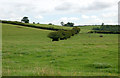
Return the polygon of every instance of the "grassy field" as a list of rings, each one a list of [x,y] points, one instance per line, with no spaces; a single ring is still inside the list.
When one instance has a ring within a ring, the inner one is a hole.
[[[71,27],[65,27],[56,25],[52,25],[42,24],[29,24],[32,25],[40,27],[52,28],[56,29],[60,29],[71,30],[73,28]]]
[[[2,51],[3,59],[2,57],[3,65],[2,70],[3,76],[117,76],[118,74],[118,35],[116,34],[103,34],[103,37],[98,37],[102,34],[88,34],[87,31],[88,31],[94,26],[82,27],[81,28],[81,33],[78,34],[74,36],[67,40],[62,40],[57,42],[53,42],[47,37],[48,33],[53,31],[32,28],[22,27],[15,25],[6,24],[2,24],[3,30],[2,28],[3,38],[3,49],[2,47],[3,53]]]

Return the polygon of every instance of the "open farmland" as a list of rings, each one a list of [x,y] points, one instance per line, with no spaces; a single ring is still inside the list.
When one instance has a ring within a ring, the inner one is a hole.
[[[3,67],[2,72],[3,76],[117,76],[118,74],[118,35],[116,34],[103,34],[102,33],[103,37],[98,37],[102,34],[98,34],[92,33],[94,34],[86,33],[93,28],[93,26],[79,27],[81,28],[81,32],[73,37],[70,38],[70,39],[53,42],[47,37],[48,33],[52,32],[54,31],[31,28],[20,26],[8,24],[2,24],[3,46],[2,59]]]

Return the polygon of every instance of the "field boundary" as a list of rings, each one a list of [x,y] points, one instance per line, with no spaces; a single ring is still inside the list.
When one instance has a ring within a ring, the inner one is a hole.
[[[59,29],[51,27],[41,27],[36,25],[35,27],[35,25],[31,25],[28,23],[24,23],[13,21],[2,21],[1,23],[9,24],[16,25],[20,25],[21,26],[34,28],[47,30],[51,30],[55,31],[62,30],[67,31],[67,29]]]

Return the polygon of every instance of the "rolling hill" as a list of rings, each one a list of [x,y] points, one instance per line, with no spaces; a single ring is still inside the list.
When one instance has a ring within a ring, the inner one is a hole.
[[[9,24],[4,24],[3,22],[2,27],[3,42],[2,55],[2,63],[3,65],[2,70],[3,76],[117,76],[118,74],[118,35],[116,34],[88,34],[87,31],[92,30],[90,29],[94,27],[93,26],[81,27],[81,32],[73,37],[70,38],[70,39],[58,41],[59,42],[52,42],[47,36],[49,32],[53,32],[54,31],[26,27],[22,26]],[[42,24],[39,26],[47,26]],[[98,36],[103,35],[103,38]],[[65,28],[66,30],[66,27],[62,27]],[[53,27],[58,27],[56,26],[55,26]]]

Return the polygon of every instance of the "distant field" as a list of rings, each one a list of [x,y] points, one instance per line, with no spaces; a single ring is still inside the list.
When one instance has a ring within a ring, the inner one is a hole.
[[[48,27],[56,29],[64,29],[69,30],[73,28],[71,27],[64,27],[66,26],[62,27],[64,26],[53,25],[41,24],[29,24],[32,25],[43,27]]]
[[[55,25],[41,24],[37,24],[27,23],[18,22],[14,21],[6,21],[2,20],[2,23],[7,24],[17,25],[22,26],[28,27],[41,29],[52,30],[57,30],[61,29],[66,30],[71,30],[73,28],[71,27],[67,27],[63,26],[65,27],[61,26]]]
[[[2,24],[3,30],[2,28],[3,40],[3,50],[2,55],[3,59],[3,68],[2,70],[3,76],[117,76],[118,74],[118,35],[116,34],[103,34],[102,33],[103,37],[98,37],[102,34],[88,34],[87,32],[93,28],[93,26],[79,27],[81,28],[81,32],[67,40],[63,40],[56,42],[52,42],[47,36],[49,32],[53,32],[54,31],[24,27],[15,25],[7,24]]]

